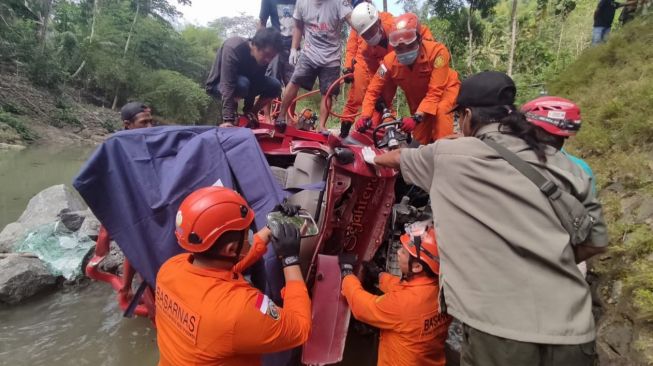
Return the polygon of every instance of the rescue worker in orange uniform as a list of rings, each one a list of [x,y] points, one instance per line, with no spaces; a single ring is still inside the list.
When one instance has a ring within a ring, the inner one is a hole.
[[[299,266],[299,249],[300,237],[297,228],[288,224],[270,224],[271,228],[264,228],[253,236],[254,247],[242,258],[249,248],[248,233],[255,215],[247,203],[238,193],[224,187],[205,187],[191,193],[182,203],[177,214],[175,234],[181,247],[190,252],[178,255],[165,262],[159,271],[156,282],[157,340],[160,352],[159,365],[234,365],[261,365],[261,354],[290,349],[302,344],[308,339],[311,323],[310,302]],[[284,291],[284,308],[280,307],[244,280],[240,272],[260,258],[265,251],[269,239],[283,262],[286,285]]]
[[[368,266],[368,273],[378,278],[379,287],[384,294],[379,297],[364,290],[359,280],[353,273],[355,258],[350,254],[341,254],[339,258],[343,277],[342,290],[355,319],[381,329],[377,366],[442,366],[446,364],[445,351],[445,342],[452,317],[439,311],[439,258],[432,221],[428,226],[423,222],[413,224],[414,229],[407,229],[407,233],[401,236],[402,247],[397,251],[402,278],[382,272],[378,275],[379,267]]]
[[[383,59],[393,48],[388,41],[388,35],[393,29],[395,19],[391,13],[379,11],[369,2],[360,2],[354,9],[351,16],[352,26],[349,36],[346,49],[343,74],[353,73],[353,78],[347,78],[345,82],[352,82],[342,114],[340,137],[346,137],[361,106],[367,89],[371,80]],[[396,89],[388,85],[381,92],[381,99],[387,107],[391,108]],[[431,31],[422,24],[419,31],[422,39],[434,40]],[[380,113],[375,113],[373,118],[377,124],[380,119]]]
[[[396,18],[393,30],[389,35],[389,43],[394,47],[394,51],[385,56],[371,82],[365,95],[361,117],[356,124],[357,129],[373,125],[372,116],[376,101],[387,86],[394,89],[401,87],[405,94],[412,117],[403,118],[403,129],[407,132],[413,132],[413,137],[422,144],[428,144],[437,139],[453,133],[453,117],[445,106],[454,104],[459,88],[456,72],[449,69],[450,53],[444,45],[436,41],[423,39],[417,30],[421,28],[416,14],[406,13]]]

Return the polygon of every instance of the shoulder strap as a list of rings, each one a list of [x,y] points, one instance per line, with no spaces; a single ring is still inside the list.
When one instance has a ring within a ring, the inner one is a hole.
[[[482,141],[495,150],[511,165],[535,184],[546,196],[552,199],[557,199],[561,194],[558,190],[558,186],[553,182],[545,177],[528,163],[519,157],[514,153],[503,146],[489,139],[482,139]]]

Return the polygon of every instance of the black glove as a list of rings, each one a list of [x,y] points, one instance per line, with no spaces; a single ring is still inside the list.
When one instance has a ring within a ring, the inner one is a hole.
[[[370,283],[376,283],[378,282],[380,273],[384,272],[383,269],[378,266],[375,262],[372,261],[364,263],[364,266],[366,270],[366,279],[370,281]]]
[[[351,121],[341,121],[340,134],[340,138],[346,138],[349,134],[349,132],[353,124],[353,122]]]
[[[357,259],[356,255],[352,253],[341,253],[338,257],[341,271],[341,275],[343,278],[348,275],[353,273],[353,268],[356,263]]]
[[[299,256],[300,248],[300,235],[297,227],[289,223],[281,223],[273,222],[268,224],[271,231],[271,242],[278,257],[281,259],[283,267],[291,266],[300,264]]]
[[[381,98],[379,98],[375,103],[375,111],[377,111],[379,113],[383,113],[386,108],[386,106],[385,101]]]
[[[349,67],[351,68],[344,68],[342,71],[343,75],[345,75],[353,73],[353,67]],[[354,75],[343,78],[344,82],[348,84],[354,81],[354,77],[353,76]]]
[[[293,216],[297,215],[301,207],[298,205],[291,204],[286,201],[288,200],[284,200],[282,203],[275,206],[272,211],[281,212],[283,215],[288,216]]]
[[[284,133],[286,130],[287,125],[285,120],[278,119],[274,121],[275,126],[279,129],[279,132]]]
[[[255,113],[251,112],[249,112],[245,114],[246,119],[247,117],[248,122],[246,126],[246,128],[254,129],[259,128],[259,121]]]

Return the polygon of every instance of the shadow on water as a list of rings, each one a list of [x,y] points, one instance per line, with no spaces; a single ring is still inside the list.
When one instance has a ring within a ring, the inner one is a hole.
[[[90,155],[94,148],[87,145],[78,145],[58,146],[44,145],[42,146],[31,146],[21,151],[0,151],[0,201],[0,230],[7,224],[17,220],[27,205],[31,197],[47,187],[58,184],[66,184],[70,186],[73,178],[83,163]]]
[[[46,295],[17,306],[9,307],[0,307],[0,365],[29,365],[33,366],[46,365],[54,366],[73,365],[104,365],[108,366],[129,365],[156,365],[158,358],[156,343],[156,333],[149,320],[141,318],[133,319],[124,319],[115,299],[115,294],[107,284],[91,283],[86,286]]]

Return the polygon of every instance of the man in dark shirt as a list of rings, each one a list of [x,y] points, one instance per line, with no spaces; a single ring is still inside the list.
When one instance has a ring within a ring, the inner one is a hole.
[[[624,6],[624,4],[620,4],[613,0],[600,0],[594,13],[594,22],[592,40],[592,44],[594,45],[605,42],[610,31],[615,14],[617,8]]]
[[[282,48],[281,34],[275,28],[264,28],[258,30],[253,38],[232,37],[226,40],[217,52],[216,58],[206,82],[206,89],[207,93],[222,100],[222,121],[218,121],[218,124],[229,123],[233,124],[236,118],[239,97],[244,99],[243,113],[250,116],[251,121],[256,121],[256,115],[263,106],[267,105],[281,93],[281,84],[275,79],[265,75],[267,67],[272,60]]]

